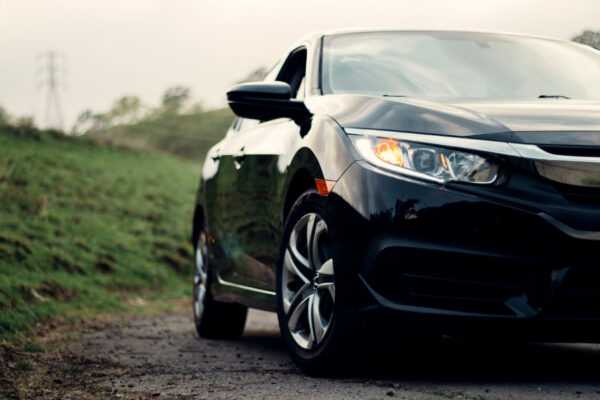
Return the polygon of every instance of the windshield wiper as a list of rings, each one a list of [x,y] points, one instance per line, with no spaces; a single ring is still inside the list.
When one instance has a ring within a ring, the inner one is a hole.
[[[408,97],[405,95],[389,94],[383,94],[382,97]]]
[[[559,98],[566,99],[570,99],[569,97],[562,95],[547,95],[541,94],[543,95],[539,95],[538,98],[553,98],[557,99]]]

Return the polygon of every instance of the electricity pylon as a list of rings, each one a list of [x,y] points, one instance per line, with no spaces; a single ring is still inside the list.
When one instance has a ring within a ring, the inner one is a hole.
[[[46,93],[45,118],[44,124],[48,128],[63,129],[63,116],[60,103],[59,88],[65,88],[65,80],[66,72],[64,55],[54,51],[48,51],[38,55],[37,59],[39,66],[38,71],[38,75],[41,79],[40,86],[45,87]]]

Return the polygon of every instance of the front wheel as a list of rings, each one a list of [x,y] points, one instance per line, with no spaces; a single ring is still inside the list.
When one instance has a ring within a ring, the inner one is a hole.
[[[284,342],[296,364],[304,371],[313,375],[336,374],[347,366],[348,358],[343,356],[343,352],[347,349],[348,333],[342,329],[336,307],[336,285],[338,281],[335,276],[336,270],[328,233],[328,227],[324,217],[319,195],[313,191],[307,191],[295,203],[286,221],[283,233],[277,270],[277,299],[279,324]]]
[[[242,335],[244,329],[247,313],[247,307],[233,303],[223,303],[214,300],[210,288],[211,279],[210,266],[208,262],[206,236],[202,231],[198,236],[198,240],[195,250],[195,265],[193,287],[193,313],[196,330],[201,337],[208,338],[236,338]]]

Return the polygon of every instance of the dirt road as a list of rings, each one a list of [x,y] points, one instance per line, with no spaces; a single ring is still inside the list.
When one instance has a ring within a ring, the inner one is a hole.
[[[100,398],[157,399],[180,398],[191,399],[381,399],[389,398],[408,399],[600,399],[600,345],[504,344],[449,340],[407,353],[394,352],[359,376],[342,379],[325,379],[305,377],[293,364],[282,347],[274,314],[251,311],[243,339],[233,341],[199,340],[195,333],[190,314],[181,312],[162,315],[122,317],[65,327],[61,325],[39,339],[39,343],[51,350],[44,353],[29,353],[4,348],[4,375],[2,392],[6,398]],[[23,360],[30,360],[31,368],[23,368]]]

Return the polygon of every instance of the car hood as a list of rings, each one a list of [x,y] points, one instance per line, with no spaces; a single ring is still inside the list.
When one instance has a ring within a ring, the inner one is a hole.
[[[600,146],[600,101],[581,101],[561,99],[537,99],[529,101],[476,101],[436,102],[410,98],[391,98],[346,94],[311,97],[305,101],[311,113],[330,115],[344,128],[357,128],[387,130],[467,137],[535,144],[572,145]]]

